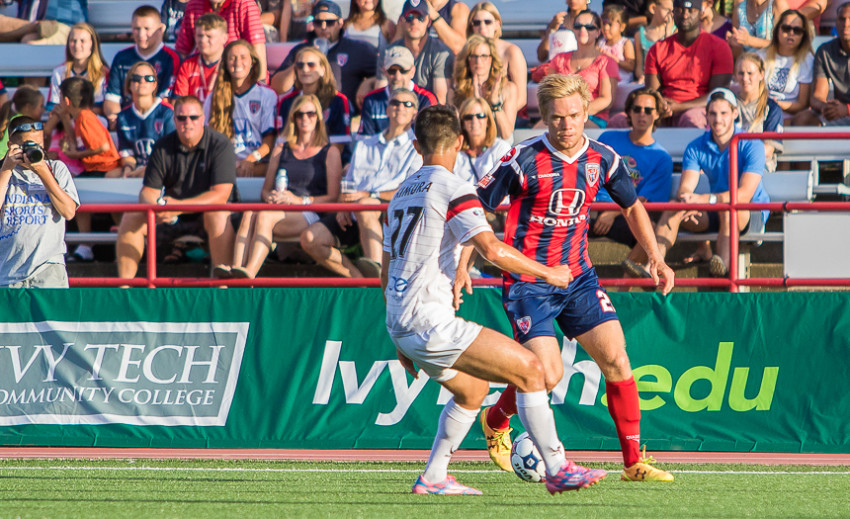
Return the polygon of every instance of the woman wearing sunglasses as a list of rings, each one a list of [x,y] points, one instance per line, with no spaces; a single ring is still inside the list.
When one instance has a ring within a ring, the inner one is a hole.
[[[473,97],[465,100],[459,108],[461,123],[461,129],[464,140],[463,147],[457,158],[454,169],[454,173],[461,178],[475,184],[483,177],[492,170],[499,161],[511,148],[510,144],[497,136],[496,123],[488,102],[484,99],[479,97]]]
[[[574,31],[578,38],[578,31],[575,31],[573,27],[578,16],[582,12],[589,9],[590,5],[590,0],[566,0],[567,10],[558,13],[554,15],[547,28],[542,34],[541,41],[537,49],[537,55],[539,62],[543,63],[549,59],[550,37],[562,28],[566,28]],[[531,3],[528,8],[533,8]]]
[[[527,88],[528,66],[522,51],[517,45],[501,39],[502,31],[502,18],[497,8],[490,2],[485,1],[475,5],[469,15],[466,34],[467,38],[474,34],[478,34],[494,42],[499,56],[505,67],[506,78],[517,86],[517,105],[520,109],[527,104]]]
[[[47,109],[50,110],[61,101],[59,87],[64,79],[74,76],[82,77],[91,81],[95,88],[95,113],[101,114],[109,68],[105,63],[101,52],[100,41],[95,29],[87,23],[78,23],[71,28],[65,47],[65,62],[52,71]]]
[[[592,99],[588,108],[589,119],[585,126],[592,128],[607,128],[609,116],[608,111],[615,96],[620,77],[617,62],[600,52],[596,44],[600,35],[601,19],[595,12],[585,10],[575,18],[574,30],[576,34],[578,49],[573,52],[560,53],[550,61],[532,69],[531,76],[533,81],[538,82],[551,73],[566,74],[577,74],[585,80],[590,88]]]
[[[293,90],[281,97],[277,111],[276,126],[279,132],[287,120],[294,101],[302,94],[314,95],[318,98],[321,106],[318,112],[323,118],[324,124],[331,143],[341,146],[350,141],[350,107],[348,98],[337,89],[337,84],[328,60],[317,47],[307,46],[298,51],[295,58],[295,78]]]
[[[494,42],[474,33],[469,39],[455,59],[453,79],[453,89],[449,94],[449,103],[459,107],[468,99],[475,97],[485,99],[493,111],[498,136],[507,140],[512,136],[518,110],[516,85],[507,80],[504,67]]]
[[[758,54],[764,59],[766,80],[770,95],[779,105],[788,118],[808,108],[813,78],[814,56],[812,50],[813,30],[812,26],[799,10],[788,10],[783,12],[773,30],[770,44]]]
[[[269,153],[274,142],[274,111],[277,100],[277,96],[271,88],[260,82],[262,69],[259,57],[253,45],[242,39],[231,42],[226,46],[222,56],[222,61],[212,93],[205,101],[205,111],[209,116],[210,126],[231,139],[235,149],[237,162],[236,172],[239,177],[263,176],[266,166],[262,161]]]
[[[156,96],[158,86],[156,72],[152,65],[141,60],[132,66],[126,75],[125,88],[132,96],[132,104],[120,112],[117,120],[118,148],[121,165],[122,177],[142,177],[150,154],[157,139],[175,131],[172,107]]]
[[[306,94],[300,96],[293,101],[289,118],[278,139],[272,152],[261,196],[268,204],[302,205],[335,202],[339,196],[342,168],[339,150],[330,144],[321,115],[321,105],[316,95]],[[274,239],[297,237],[308,227],[321,219],[317,213],[309,211],[263,211],[255,213],[245,212],[237,236],[232,267],[218,266],[213,273],[218,277],[255,278],[262,265]]]
[[[655,89],[641,88],[630,92],[625,102],[626,116],[630,127],[630,131],[612,130],[606,131],[599,136],[599,141],[610,146],[618,153],[629,168],[638,196],[642,203],[649,202],[667,202],[670,196],[673,170],[673,161],[666,149],[654,139],[653,134],[661,114],[665,111],[663,97]],[[631,265],[647,263],[648,258],[634,237],[620,211],[601,211],[593,217],[590,226],[590,237],[605,237],[634,248],[623,265],[629,273]],[[606,189],[601,188],[595,200],[597,202],[613,202]],[[649,213],[653,223],[658,220],[660,213]]]

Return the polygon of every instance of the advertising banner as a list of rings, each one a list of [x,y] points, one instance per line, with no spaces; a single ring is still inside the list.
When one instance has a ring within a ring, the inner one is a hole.
[[[385,329],[383,301],[379,289],[74,289],[60,290],[0,290],[0,445],[220,448],[430,448],[440,410],[450,396],[422,372],[415,380],[402,369]],[[666,297],[648,293],[611,293],[611,299],[621,319],[639,392],[642,412],[642,440],[652,450],[756,451],[763,452],[850,452],[850,394],[843,390],[850,373],[850,295],[841,293],[785,293],[765,294],[679,293]],[[620,449],[606,405],[604,376],[580,345],[560,336],[565,375],[550,396],[560,435],[567,449]],[[463,304],[461,316],[506,333],[510,330],[497,289],[479,288]],[[482,434],[475,426],[462,447],[485,448]],[[494,402],[501,388],[496,384],[484,405]]]

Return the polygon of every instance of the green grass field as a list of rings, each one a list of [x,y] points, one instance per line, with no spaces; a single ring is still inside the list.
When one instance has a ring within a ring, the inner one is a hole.
[[[555,517],[633,519],[639,518],[780,517],[829,518],[850,517],[850,467],[665,464],[677,477],[673,484],[621,483],[616,465],[603,466],[612,471],[608,478],[590,489],[550,496],[543,485],[525,483],[513,475],[499,472],[489,463],[455,463],[449,469],[461,482],[481,489],[485,496],[418,496],[409,491],[423,463],[326,463],[304,462],[113,460],[101,461],[42,460],[0,460],[0,517],[160,518],[179,517],[353,517],[450,517],[542,518]]]

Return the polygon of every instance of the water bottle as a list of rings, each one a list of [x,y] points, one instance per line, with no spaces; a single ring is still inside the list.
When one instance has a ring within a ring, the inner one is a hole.
[[[163,206],[166,205],[166,201],[164,200],[165,192],[165,187],[163,187],[161,191],[161,193],[160,197],[156,200],[157,205]],[[176,216],[167,222],[168,225],[175,225],[178,221],[179,217]]]
[[[275,179],[275,190],[281,193],[288,189],[288,182],[287,169],[282,168],[277,171]]]
[[[314,39],[314,45],[319,49],[322,54],[327,55],[330,44],[329,40],[327,38],[323,38],[319,37]]]

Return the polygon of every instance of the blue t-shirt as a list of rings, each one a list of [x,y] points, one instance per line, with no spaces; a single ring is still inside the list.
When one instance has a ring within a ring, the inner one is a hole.
[[[146,165],[155,143],[159,138],[175,131],[172,108],[158,99],[155,104],[144,114],[139,113],[133,104],[120,112],[117,119],[118,151],[122,158],[131,156],[135,158],[137,167]]]
[[[621,157],[623,161],[629,169],[631,178],[634,183],[638,196],[643,197],[650,202],[669,202],[672,185],[673,161],[667,150],[657,142],[644,146],[633,144],[629,137],[629,131],[614,130],[604,132],[599,136],[598,141],[612,147]],[[596,202],[613,202],[609,195],[603,187],[597,195]]]
[[[729,146],[721,151],[713,140],[710,131],[706,131],[704,135],[697,138],[688,144],[683,156],[682,171],[690,170],[701,171],[707,176],[711,193],[720,193],[729,191]],[[765,169],[765,154],[763,142],[759,140],[741,140],[738,145],[738,180],[745,173],[753,173],[763,177]],[[769,202],[769,197],[760,180],[751,201],[754,203]],[[768,217],[769,211],[762,211],[765,222]]]
[[[119,102],[123,108],[132,102],[129,93],[124,93],[124,83],[128,72],[134,64],[140,61],[145,61],[153,66],[158,80],[158,87],[157,96],[164,99],[170,97],[176,73],[180,63],[179,57],[176,52],[163,45],[155,52],[146,58],[140,55],[135,45],[118,52],[114,58],[110,69],[105,98],[108,101]]]

